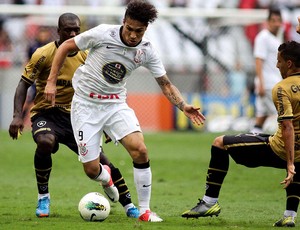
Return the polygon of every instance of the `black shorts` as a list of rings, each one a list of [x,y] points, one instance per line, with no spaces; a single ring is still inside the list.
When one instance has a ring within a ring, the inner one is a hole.
[[[240,164],[249,167],[257,167],[262,166],[279,168],[286,169],[287,163],[277,155],[274,153],[269,144],[269,139],[268,141],[270,135],[266,134],[240,134],[236,135],[225,135],[223,139],[223,143],[229,154],[237,164]]]
[[[32,135],[34,140],[36,141],[37,136],[41,134],[45,134],[49,133],[55,136],[56,142],[54,150],[51,152],[56,153],[59,148],[59,142],[69,147],[73,151],[78,155],[78,148],[74,137],[70,119],[70,114],[63,112],[57,108],[53,108],[44,111],[36,115],[31,118],[32,126]]]

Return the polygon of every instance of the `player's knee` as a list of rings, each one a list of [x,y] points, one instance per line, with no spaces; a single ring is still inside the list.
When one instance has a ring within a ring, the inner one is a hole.
[[[219,136],[215,138],[212,145],[221,149],[224,149],[223,139],[224,135],[223,136]]]
[[[146,146],[144,144],[140,144],[135,150],[131,152],[131,156],[132,156],[134,162],[137,163],[144,163],[148,162],[149,158],[148,160],[148,152]]]
[[[37,147],[40,153],[41,152],[48,154],[51,154],[55,146],[55,137],[52,135],[39,135],[36,140],[37,143]]]

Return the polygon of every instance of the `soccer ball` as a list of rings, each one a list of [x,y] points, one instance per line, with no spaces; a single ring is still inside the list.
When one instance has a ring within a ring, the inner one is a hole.
[[[108,216],[110,212],[110,204],[108,200],[101,194],[97,192],[92,192],[83,196],[80,201],[78,205],[78,208],[80,215],[84,220],[89,221],[104,221]]]

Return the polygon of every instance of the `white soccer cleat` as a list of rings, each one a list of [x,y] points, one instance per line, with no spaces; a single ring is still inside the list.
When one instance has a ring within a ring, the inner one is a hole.
[[[156,213],[152,212],[149,210],[146,211],[146,212],[141,215],[140,215],[139,219],[140,221],[151,222],[161,222],[164,220],[160,218]]]
[[[118,202],[119,198],[119,193],[117,189],[112,180],[112,178],[110,178],[110,180],[107,185],[102,185],[103,188],[105,193],[110,200],[115,203]],[[111,170],[109,166],[105,165],[102,166],[109,172],[109,173],[111,177]]]

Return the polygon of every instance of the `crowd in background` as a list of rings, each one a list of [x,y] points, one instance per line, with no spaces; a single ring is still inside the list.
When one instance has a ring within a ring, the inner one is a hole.
[[[196,91],[216,91],[226,95],[229,91],[239,93],[244,90],[239,85],[244,85],[252,79],[254,70],[253,47],[253,42],[256,35],[262,28],[263,25],[254,24],[250,25],[228,26],[220,21],[211,19],[199,18],[190,18],[170,19],[159,18],[159,22],[149,28],[147,37],[150,37],[157,47],[168,71],[186,73],[197,73],[202,79]],[[291,39],[295,40],[300,39],[294,33],[294,28],[297,23],[297,16],[300,15],[300,2],[296,0],[229,0],[225,1],[219,0],[149,0],[159,9],[170,7],[181,7],[205,9],[224,8],[264,9],[274,6],[281,8],[285,26],[282,31],[286,34],[287,39]],[[17,64],[24,64],[28,57],[28,48],[37,38],[40,25],[33,25],[30,16],[7,16],[0,16],[0,51],[5,52],[6,57],[13,58],[12,63]],[[58,6],[73,5],[104,6],[124,6],[131,0],[0,0],[0,4],[17,4]],[[48,21],[45,20],[43,27],[48,28],[50,32],[48,40],[55,39],[56,33],[55,25],[47,25]],[[90,18],[90,25],[82,28],[88,28],[95,25],[106,22],[106,19],[97,20]],[[229,85],[224,93],[224,84]],[[209,84],[207,79],[207,75],[209,75]],[[12,55],[6,55],[10,51]],[[220,79],[220,75],[226,76]],[[43,23],[41,20],[34,20]]]

